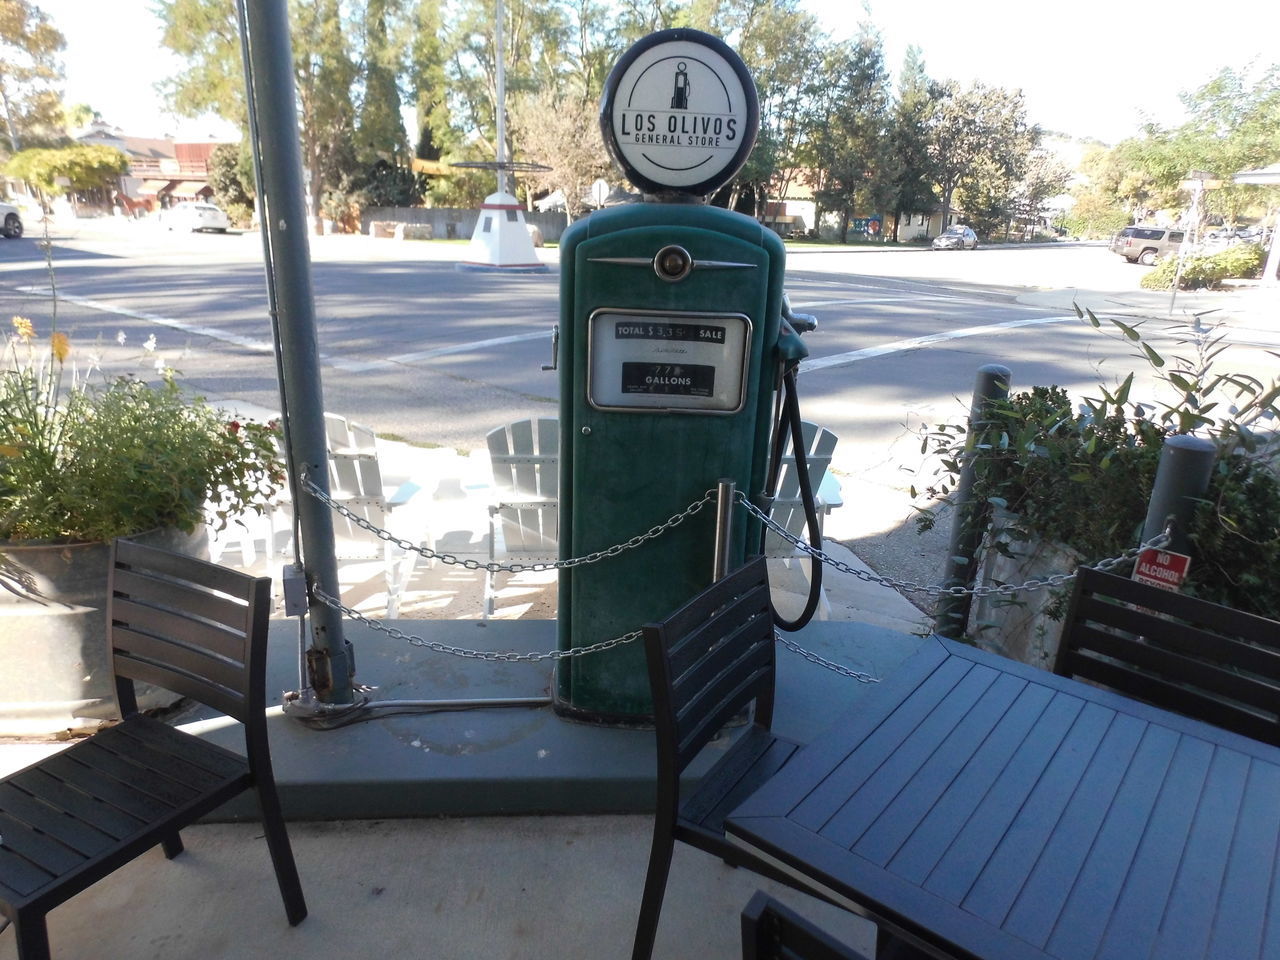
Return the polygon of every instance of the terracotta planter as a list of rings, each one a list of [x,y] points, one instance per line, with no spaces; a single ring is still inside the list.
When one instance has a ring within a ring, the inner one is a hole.
[[[46,545],[0,542],[0,661],[6,681],[0,691],[0,736],[45,736],[70,729],[93,728],[117,715],[108,659],[105,616],[109,546],[104,543]],[[207,531],[202,527],[190,535],[176,530],[158,530],[134,536],[135,541],[207,558]],[[139,701],[143,709],[169,705],[177,698],[169,692],[139,685]]]

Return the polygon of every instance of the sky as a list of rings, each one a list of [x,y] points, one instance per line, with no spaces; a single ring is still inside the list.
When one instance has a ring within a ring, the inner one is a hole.
[[[1273,0],[1227,0],[1220,6],[1189,0],[1168,0],[1156,5],[1136,0],[866,0],[872,22],[881,34],[889,73],[896,78],[909,44],[919,47],[929,76],[1024,90],[1029,119],[1046,130],[1113,143],[1138,132],[1146,119],[1169,126],[1183,118],[1178,93],[1196,89],[1227,65],[1243,71],[1252,61],[1264,67],[1280,61],[1280,5]],[[35,0],[66,36],[66,101],[88,103],[131,136],[198,138],[233,135],[218,119],[184,120],[165,115],[154,83],[181,70],[181,62],[160,47],[160,23],[151,11],[153,0]],[[851,38],[866,15],[860,0],[801,0],[833,38]]]

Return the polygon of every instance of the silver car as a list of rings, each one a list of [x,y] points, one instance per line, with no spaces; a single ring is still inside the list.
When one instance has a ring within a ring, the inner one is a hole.
[[[20,238],[23,234],[23,224],[18,206],[7,203],[0,203],[0,233],[7,238]]]
[[[941,234],[933,239],[931,246],[934,250],[945,249],[976,249],[978,242],[975,232],[969,226],[959,225],[952,225]]]

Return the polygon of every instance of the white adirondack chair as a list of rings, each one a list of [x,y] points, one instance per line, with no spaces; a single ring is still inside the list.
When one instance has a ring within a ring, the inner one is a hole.
[[[840,484],[829,469],[838,438],[832,431],[811,422],[802,421],[802,433],[811,486],[814,492],[820,530],[825,519],[833,509],[843,505]],[[771,515],[772,519],[793,535],[808,542],[808,532],[794,453],[788,433],[788,441],[782,458],[780,474]],[[765,540],[765,553],[766,557],[790,559],[797,553],[797,549],[778,534],[768,530]]]
[[[336,414],[325,413],[328,453],[330,496],[360,518],[380,529],[390,529],[391,515],[396,508],[404,506],[421,489],[419,484],[409,480],[390,492],[385,488],[378,459],[376,437],[372,430]],[[418,555],[380,538],[334,510],[335,553],[338,560],[384,560],[386,595],[386,618],[396,618],[404,591],[412,575]],[[430,545],[430,537],[422,530],[421,544]],[[393,531],[400,538],[406,538],[406,531]]]
[[[499,556],[498,535],[500,531],[503,557],[515,561],[553,561],[557,555],[559,531],[558,474],[559,426],[556,418],[539,418],[516,421],[490,431],[487,436],[493,478],[494,500],[489,509],[489,558],[491,563]],[[495,575],[488,571],[485,586],[485,620],[493,615],[495,606]]]

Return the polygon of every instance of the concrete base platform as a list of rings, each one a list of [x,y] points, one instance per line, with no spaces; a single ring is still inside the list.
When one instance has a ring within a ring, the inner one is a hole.
[[[270,723],[272,756],[286,816],[293,820],[532,814],[627,813],[652,810],[655,763],[652,730],[605,727],[563,719],[548,706],[421,712],[406,706],[403,713],[320,731],[281,713],[277,696]],[[491,663],[438,654],[363,625],[348,624],[348,636],[357,654],[357,679],[375,688],[372,700],[446,700],[548,696],[551,663]],[[787,736],[806,742],[864,695],[869,687],[779,648],[775,729]],[[824,621],[791,636],[809,650],[852,669],[883,677],[918,648],[921,638],[866,624]],[[474,649],[544,651],[555,647],[555,622],[398,621],[390,626],[424,639]],[[297,689],[297,627],[291,620],[272,624],[268,690]],[[239,727],[224,720],[193,720],[191,729],[234,749],[239,745]],[[220,820],[256,816],[248,796],[220,810]]]

